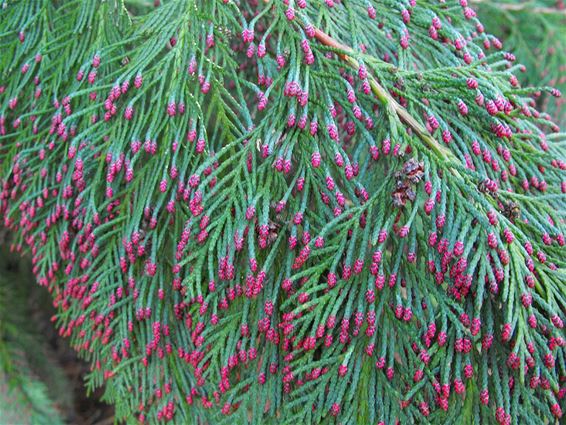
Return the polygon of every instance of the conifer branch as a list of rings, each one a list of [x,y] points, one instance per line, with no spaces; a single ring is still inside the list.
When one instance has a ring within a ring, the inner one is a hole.
[[[441,157],[454,159],[452,152],[438,143],[414,117],[393,98],[385,88],[381,86],[373,75],[368,75],[372,91],[388,110],[396,115],[399,119],[407,124],[425,143],[428,147]],[[358,71],[360,66],[358,61],[354,57],[355,53],[352,48],[341,43],[319,29],[314,27],[315,37],[318,41],[327,46],[346,53],[339,56],[350,65],[354,70]]]
[[[473,422],[492,423],[562,415],[560,388],[566,357],[563,335],[565,222],[564,136],[533,98],[539,90],[558,99],[559,89],[523,87],[515,73],[523,69],[495,36],[488,33],[467,1],[394,1],[352,0],[236,1],[184,0],[160,2],[28,2],[20,0],[0,11],[0,44],[7,53],[0,56],[0,215],[14,237],[13,250],[31,255],[37,281],[51,291],[58,310],[56,326],[93,365],[88,388],[106,384],[106,398],[117,405],[117,418],[129,421],[236,424]]]

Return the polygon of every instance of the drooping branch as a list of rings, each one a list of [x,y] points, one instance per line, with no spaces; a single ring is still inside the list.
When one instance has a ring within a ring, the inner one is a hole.
[[[558,138],[535,131],[537,124],[549,122],[528,99],[535,90],[514,82],[514,54],[501,52],[480,56],[493,36],[479,32],[465,1],[440,10],[430,2],[381,2],[343,1],[178,2],[124,1],[136,18],[129,23],[124,8],[108,10],[105,2],[86,0],[74,9],[50,2],[44,25],[33,21],[20,33],[22,16],[38,16],[35,2],[13,2],[0,12],[0,41],[9,53],[0,59],[0,170],[0,214],[19,242],[16,249],[32,251],[38,281],[53,290],[59,328],[94,366],[88,382],[91,390],[108,380],[105,398],[116,404],[119,417],[131,422],[263,423],[422,422],[469,416],[469,400],[486,405],[473,413],[484,423],[509,423],[511,417],[559,417],[563,413],[552,389],[562,377],[563,349],[560,247],[566,243],[560,213],[564,209],[563,146]],[[404,45],[388,35],[405,26],[416,59],[410,68],[400,69],[379,59],[403,52]],[[297,28],[309,22],[319,27],[307,41]],[[70,48],[62,37],[76,28],[82,28]],[[437,38],[423,30],[428,22],[444,29]],[[419,149],[409,160],[401,156],[406,142]],[[374,396],[369,404],[356,398],[369,389]],[[531,378],[537,387],[507,385]],[[358,83],[365,61],[372,75]],[[444,37],[466,42],[461,52]],[[472,56],[470,68],[463,65],[463,52]],[[109,12],[122,18],[116,24],[107,18]],[[474,74],[475,89],[464,77]],[[362,41],[375,57],[360,50]]]

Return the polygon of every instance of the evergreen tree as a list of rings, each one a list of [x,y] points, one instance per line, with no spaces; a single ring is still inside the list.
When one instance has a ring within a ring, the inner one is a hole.
[[[52,294],[60,331],[93,366],[88,388],[106,385],[105,398],[115,404],[117,417],[132,422],[172,421],[191,424],[396,423],[547,423],[562,417],[566,374],[563,322],[566,305],[564,259],[566,139],[547,113],[538,111],[533,96],[540,91],[559,97],[558,89],[522,87],[516,74],[522,67],[496,37],[487,33],[468,0],[173,0],[154,5],[140,0],[3,1],[0,18],[0,215],[15,237],[14,250],[30,253],[38,282]]]

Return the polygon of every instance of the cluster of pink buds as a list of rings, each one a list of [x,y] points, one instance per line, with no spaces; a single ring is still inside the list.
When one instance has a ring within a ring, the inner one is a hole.
[[[301,42],[301,47],[305,56],[305,62],[308,66],[313,64],[315,60],[314,55],[310,47],[309,43],[307,39],[303,39]]]

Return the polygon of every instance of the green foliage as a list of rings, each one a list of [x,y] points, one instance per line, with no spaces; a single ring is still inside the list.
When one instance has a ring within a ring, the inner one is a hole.
[[[143,1],[41,1],[5,1],[0,20],[0,212],[15,238],[14,250],[31,253],[37,281],[49,290],[58,309],[57,327],[93,366],[88,383],[90,390],[105,383],[105,399],[115,404],[117,417],[129,421],[232,424],[356,423],[543,423],[543,418],[561,417],[566,372],[563,324],[566,301],[564,288],[565,138],[548,114],[538,112],[533,97],[539,90],[559,97],[557,89],[522,87],[515,73],[522,68],[482,26],[474,11],[461,1],[325,0],[254,1],[190,0],[168,1],[156,7]]]

